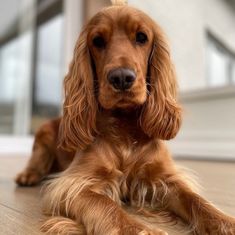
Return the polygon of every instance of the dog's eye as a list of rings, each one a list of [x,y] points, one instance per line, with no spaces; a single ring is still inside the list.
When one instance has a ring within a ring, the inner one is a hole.
[[[101,36],[96,36],[93,40],[93,45],[97,48],[101,49],[105,47],[106,43],[103,37]]]
[[[148,39],[146,34],[142,32],[137,32],[136,35],[136,42],[140,44],[145,44],[146,43]]]

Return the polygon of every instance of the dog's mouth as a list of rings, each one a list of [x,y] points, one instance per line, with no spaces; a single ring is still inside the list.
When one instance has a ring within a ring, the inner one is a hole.
[[[138,97],[133,91],[129,90],[127,91],[120,91],[116,92],[110,91],[109,92],[107,91],[105,95],[103,92],[103,95],[99,97],[99,101],[101,105],[103,108],[112,110],[117,108],[120,109],[129,109],[138,106],[142,104],[138,101]]]
[[[135,92],[130,89],[131,90],[121,91],[115,93],[116,102],[115,107],[122,108],[127,109],[125,108],[130,108],[142,105],[145,101],[145,99],[140,99],[139,100],[140,96],[139,94],[135,94]]]
[[[136,104],[132,102],[131,101],[124,98],[121,99],[117,102],[115,106],[118,108],[125,108],[123,109],[129,108],[135,106],[136,106]]]

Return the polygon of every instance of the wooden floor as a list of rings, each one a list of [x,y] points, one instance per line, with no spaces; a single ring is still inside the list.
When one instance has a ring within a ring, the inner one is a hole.
[[[26,157],[18,156],[0,156],[0,235],[32,235],[41,234],[38,229],[43,218],[40,211],[40,187],[24,188],[17,187],[14,183],[13,179],[16,173],[20,171],[24,166],[27,159]],[[198,175],[200,184],[202,185],[204,189],[202,193],[205,197],[211,201],[228,214],[235,216],[235,163],[213,162],[177,160],[178,164],[185,166],[195,171]]]

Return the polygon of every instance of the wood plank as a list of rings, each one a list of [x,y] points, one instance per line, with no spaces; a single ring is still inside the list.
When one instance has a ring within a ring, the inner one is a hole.
[[[16,210],[11,209],[13,208],[8,208],[4,206],[0,205],[0,234],[9,235],[38,235],[43,234],[39,231],[40,221],[37,219],[31,219],[33,218],[27,216]]]
[[[32,235],[43,234],[39,231],[40,223],[44,218],[41,212],[40,187],[18,187],[14,182],[14,178],[17,173],[22,170],[25,165],[28,158],[26,157],[14,157],[11,156],[7,157],[0,157],[0,234],[9,235]]]

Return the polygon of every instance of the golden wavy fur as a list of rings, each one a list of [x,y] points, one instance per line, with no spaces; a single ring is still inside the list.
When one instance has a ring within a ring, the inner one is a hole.
[[[181,123],[181,109],[177,99],[177,87],[176,78],[169,51],[163,32],[157,24],[143,12],[127,6],[114,6],[102,10],[92,18],[84,28],[78,40],[74,53],[74,57],[64,82],[65,96],[62,119],[52,121],[41,129],[37,135],[32,159],[25,171],[17,177],[17,182],[24,185],[37,183],[42,177],[54,170],[64,170],[69,164],[62,159],[73,160],[69,167],[48,185],[45,194],[45,213],[51,216],[42,227],[42,231],[52,234],[138,235],[153,234],[168,234],[159,228],[152,228],[144,222],[133,216],[123,207],[129,207],[132,211],[156,222],[159,211],[164,212],[167,218],[179,218],[194,234],[235,235],[235,220],[216,209],[209,203],[192,190],[181,173],[177,170],[163,141],[171,139],[177,134]],[[131,82],[126,74],[131,74],[132,83],[130,87],[123,89],[123,83],[113,84],[110,80],[110,76],[117,70],[122,71],[122,75],[115,75],[114,82]],[[44,157],[44,164],[40,163],[39,151]],[[60,149],[54,149],[59,138]]]

